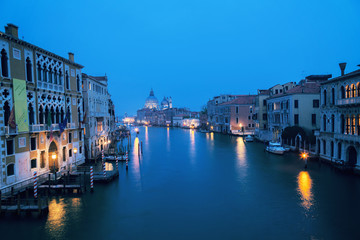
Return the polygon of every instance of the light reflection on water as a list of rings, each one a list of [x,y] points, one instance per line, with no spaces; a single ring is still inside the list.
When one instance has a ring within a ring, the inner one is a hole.
[[[237,137],[236,142],[236,148],[237,162],[237,166],[240,167],[245,167],[247,165],[246,158],[245,149],[245,145],[242,137]]]
[[[298,174],[297,181],[298,185],[298,189],[297,189],[300,196],[301,202],[302,200],[301,204],[305,210],[309,210],[313,204],[312,182],[312,180],[308,172],[306,171],[302,171]]]
[[[195,132],[192,128],[190,131],[190,153],[191,161],[193,164],[194,159],[195,161],[196,153],[195,137]]]
[[[52,238],[57,238],[63,234],[64,228],[66,221],[66,217],[65,204],[63,199],[58,200],[54,199],[49,202],[49,212],[45,227],[48,231],[50,236],[54,237]]]
[[[138,137],[136,137],[134,141],[131,161],[129,161],[129,169],[131,165],[131,168],[133,173],[133,177],[136,179],[137,183],[136,185],[138,186],[140,191],[141,191],[142,187],[141,181],[140,162],[141,155],[140,157],[139,154],[139,146],[140,142]],[[147,129],[145,132],[146,132],[147,135]]]
[[[167,128],[167,140],[166,144],[167,148],[167,151],[170,152],[170,130],[168,126]]]

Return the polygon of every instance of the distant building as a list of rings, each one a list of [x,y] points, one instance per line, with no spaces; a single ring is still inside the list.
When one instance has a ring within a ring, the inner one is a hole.
[[[304,129],[312,132],[320,127],[320,118],[319,114],[320,100],[320,83],[327,80],[332,75],[311,75],[294,87],[290,89],[274,95],[271,94],[269,98],[266,99],[267,106],[268,128],[272,136],[272,140],[278,141],[281,140],[281,134],[286,127],[294,126],[298,126]]]
[[[253,119],[254,112],[255,95],[221,95],[214,98],[207,103],[207,113],[209,125],[209,129],[210,129],[216,132],[231,133],[236,133],[243,132],[253,133],[255,128],[255,123]]]
[[[87,153],[87,158],[94,159],[104,149],[108,147],[107,142],[112,140],[111,135],[115,128],[115,120],[114,105],[111,100],[111,96],[108,92],[108,81],[107,76],[93,76],[83,73],[82,77],[84,86],[83,91],[86,115],[85,124],[86,131],[85,137],[85,141]]]
[[[344,75],[345,64],[340,64],[342,71],[342,75],[331,79],[321,84],[321,115],[320,122],[321,124],[320,133],[317,138],[317,147],[316,151],[320,156],[322,158],[333,162],[337,161],[341,161],[347,165],[355,168],[360,169],[360,69]]]
[[[158,109],[159,107],[158,99],[155,97],[153,89],[152,88],[148,97],[147,96],[145,103],[144,108],[149,109]]]

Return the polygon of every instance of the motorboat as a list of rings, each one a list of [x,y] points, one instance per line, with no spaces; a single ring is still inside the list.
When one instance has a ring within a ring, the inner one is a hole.
[[[209,131],[205,129],[201,129],[200,132],[203,133],[209,133]]]
[[[245,137],[245,141],[248,142],[253,142],[254,141],[254,137],[250,135],[248,135]]]
[[[286,152],[285,148],[282,147],[281,143],[277,142],[269,142],[269,144],[266,148],[266,152],[267,150],[268,152],[280,155],[284,154],[285,150]]]

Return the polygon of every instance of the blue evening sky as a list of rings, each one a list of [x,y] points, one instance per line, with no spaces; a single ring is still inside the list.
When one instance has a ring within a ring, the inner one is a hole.
[[[360,1],[356,0],[210,0],[124,0],[82,1],[18,1],[1,0],[0,24],[4,26],[9,22],[19,26],[19,36],[25,40],[64,57],[71,51],[75,53],[75,61],[85,66],[83,72],[92,75],[100,75],[107,74],[110,86],[109,90],[116,105],[116,114],[121,116],[124,112],[135,114],[137,109],[142,107],[152,87],[160,102],[164,96],[172,96],[175,107],[189,107],[193,110],[199,110],[212,96],[225,93],[238,94],[255,94],[257,89],[266,89],[278,83],[301,80],[305,76],[312,74],[332,74],[337,77],[340,73],[338,62],[347,62],[347,72],[359,69],[356,65],[360,64]]]

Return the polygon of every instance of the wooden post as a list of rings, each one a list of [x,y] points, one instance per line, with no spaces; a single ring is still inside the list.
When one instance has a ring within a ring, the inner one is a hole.
[[[86,173],[84,169],[84,177],[83,181],[84,187],[84,192],[86,192]]]
[[[20,194],[18,194],[17,197],[17,214],[20,215]]]
[[[143,154],[143,149],[142,140],[141,143],[141,154]]]
[[[2,213],[2,198],[1,194],[2,194],[0,189],[0,216]]]
[[[48,179],[48,193],[50,193],[50,189],[51,183],[50,184],[51,180],[51,175],[49,172]]]
[[[36,200],[38,201],[38,211],[41,216],[41,199]]]

